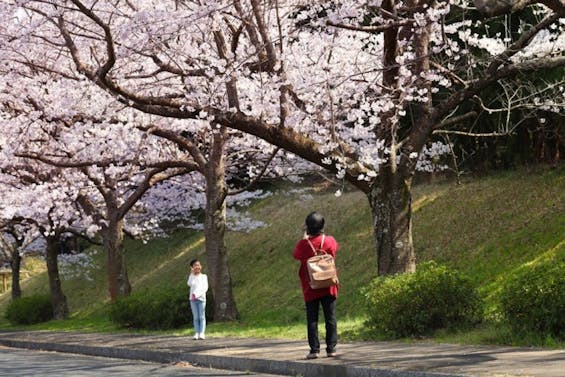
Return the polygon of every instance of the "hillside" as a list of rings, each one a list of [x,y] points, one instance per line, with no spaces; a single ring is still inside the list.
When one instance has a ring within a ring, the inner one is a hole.
[[[450,265],[467,273],[479,282],[485,295],[495,292],[500,282],[510,271],[547,253],[565,253],[565,165],[557,168],[506,172],[478,179],[469,179],[459,186],[449,182],[417,185],[414,190],[414,243],[418,262],[433,260]],[[230,232],[227,237],[235,294],[241,317],[240,327],[273,328],[285,336],[303,336],[303,307],[297,274],[297,262],[290,257],[295,243],[302,234],[303,219],[311,210],[318,210],[326,216],[326,232],[335,236],[341,246],[337,261],[342,284],[338,306],[338,317],[344,321],[341,331],[349,337],[359,336],[365,309],[361,289],[377,273],[369,207],[365,195],[349,189],[339,198],[334,195],[336,188],[320,186],[297,188],[280,186],[274,195],[252,204],[248,211],[253,218],[268,223],[267,227],[249,232]],[[200,256],[206,270],[202,232],[178,231],[172,237],[148,242],[127,241],[126,246],[130,278],[134,290],[143,290],[165,285],[185,284],[188,261],[195,256]],[[91,322],[95,329],[112,328],[105,316],[107,293],[103,255],[97,253],[97,266],[90,271],[91,280],[75,277],[63,281],[63,288],[69,300],[74,326],[87,329]],[[24,294],[48,290],[45,273],[24,281],[23,288]],[[9,299],[9,292],[0,296],[0,313]],[[219,324],[211,326],[209,331],[224,331],[224,327]],[[285,328],[296,328],[300,330],[283,332]],[[0,325],[8,326],[2,317]]]

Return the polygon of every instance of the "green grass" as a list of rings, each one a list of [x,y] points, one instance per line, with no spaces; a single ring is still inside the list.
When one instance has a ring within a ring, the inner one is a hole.
[[[482,292],[489,298],[496,293],[505,277],[519,266],[529,262],[547,253],[565,251],[565,175],[563,165],[560,169],[528,172],[524,170],[500,174],[495,176],[469,182],[460,187],[449,186],[443,191],[437,190],[432,192],[434,200],[429,200],[420,208],[417,201],[414,219],[414,241],[416,253],[420,260],[434,260],[451,265],[467,273],[480,284]]]
[[[241,319],[235,323],[210,323],[208,330],[210,335],[305,338],[304,308],[297,273],[298,264],[291,255],[296,240],[301,237],[303,219],[313,209],[325,214],[327,233],[334,235],[341,245],[337,261],[342,285],[338,302],[339,333],[342,339],[371,339],[372,335],[365,331],[366,310],[361,290],[375,275],[377,270],[370,213],[366,196],[356,191],[347,191],[339,198],[334,196],[335,187],[314,186],[293,191],[282,185],[276,194],[253,204],[248,211],[257,219],[269,223],[268,227],[248,232],[229,232],[227,238],[235,296]],[[496,294],[505,278],[516,269],[545,255],[565,252],[565,165],[554,169],[518,170],[477,179],[468,179],[458,186],[450,182],[417,185],[414,189],[413,237],[418,262],[432,260],[452,266],[468,274],[476,280],[489,305],[488,311],[494,314]],[[197,255],[206,267],[202,232],[178,231],[169,238],[144,243],[128,240],[126,244],[129,276],[134,290],[167,286],[186,280],[188,261]],[[93,281],[77,278],[63,281],[63,288],[67,296],[72,315],[68,321],[55,321],[31,327],[37,329],[104,331],[120,331],[108,321],[106,271],[102,252],[97,255],[98,267],[92,273]],[[461,333],[437,333],[434,340],[470,344],[486,344],[541,345],[551,347],[563,347],[565,343],[547,339],[517,339],[509,330],[498,324],[486,323],[479,328]],[[24,295],[47,291],[47,279],[43,272],[23,282]],[[0,295],[0,313],[9,300],[9,292]],[[169,332],[176,334],[190,334],[191,328]],[[0,327],[11,327],[2,317]]]

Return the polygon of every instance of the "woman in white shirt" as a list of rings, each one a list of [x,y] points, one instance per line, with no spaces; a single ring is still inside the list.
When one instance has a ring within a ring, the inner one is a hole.
[[[201,272],[202,266],[199,260],[195,259],[190,262],[190,274],[187,283],[190,288],[190,304],[192,313],[195,332],[194,339],[205,339],[206,317],[205,318],[206,297],[206,293],[208,289],[208,282],[207,275]]]

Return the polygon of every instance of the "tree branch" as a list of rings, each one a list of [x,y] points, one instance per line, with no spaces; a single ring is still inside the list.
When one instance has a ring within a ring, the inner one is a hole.
[[[503,78],[513,77],[522,73],[529,73],[547,69],[551,69],[565,65],[565,55],[535,59],[528,61],[505,65],[510,57],[514,55],[528,44],[538,32],[545,28],[558,19],[557,15],[550,15],[540,22],[527,32],[517,41],[504,52],[496,57],[484,73],[480,78],[468,83],[467,87],[455,92],[448,98],[439,103],[432,111],[432,119],[436,121],[441,119],[463,102],[477,94],[484,89]]]
[[[139,126],[138,129],[146,131],[149,133],[165,139],[170,141],[174,143],[181,148],[187,151],[191,155],[194,160],[195,164],[195,169],[202,173],[203,173],[205,167],[207,162],[204,156],[195,144],[188,139],[172,131],[164,129],[157,127],[143,127]]]
[[[74,229],[73,229],[70,228],[65,231],[68,233],[70,233],[74,235],[87,241],[92,244],[101,246],[103,243],[92,238]]]
[[[280,149],[277,146],[264,165],[262,169],[259,174],[244,187],[238,190],[231,191],[226,195],[235,195],[244,192],[248,190],[257,182],[262,178],[266,171],[268,167]]]
[[[79,9],[81,12],[92,20],[103,30],[106,44],[107,60],[97,71],[96,75],[101,79],[104,80],[107,75],[116,62],[115,48],[113,39],[111,31],[109,26],[105,23],[93,12],[85,6],[78,0],[71,0]]]
[[[276,64],[277,58],[275,49],[267,31],[263,17],[263,12],[259,0],[251,0],[251,4],[257,25],[258,30],[263,42],[263,45],[265,49],[268,63],[265,67],[267,72],[271,72]]]
[[[173,177],[186,174],[190,171],[183,169],[175,169],[167,173],[163,172],[168,168],[156,168],[146,173],[144,179],[128,197],[124,201],[122,205],[118,207],[117,214],[118,218],[122,219],[147,190],[158,183]]]
[[[335,164],[326,161],[333,158],[339,160],[343,166],[347,167],[345,179],[364,192],[368,192],[369,188],[368,182],[364,181],[360,181],[356,178],[361,174],[366,175],[372,169],[357,162],[357,158],[355,152],[347,148],[333,154],[324,154],[320,152],[321,145],[309,138],[289,128],[271,125],[240,112],[234,113],[227,113],[219,111],[210,110],[210,113],[214,115],[216,122],[229,128],[236,129],[248,133],[295,154],[307,160],[325,168],[334,173],[338,173]]]
[[[546,17],[536,25],[526,32],[522,34],[520,38],[503,52],[495,57],[485,72],[491,75],[495,73],[497,69],[508,61],[514,55],[524,49],[541,30],[546,28],[559,19],[558,14],[553,14]]]
[[[474,4],[479,12],[483,13],[491,17],[515,12],[523,9],[528,6],[535,4],[542,4],[546,6],[562,17],[565,16],[565,0],[473,0]]]
[[[472,137],[492,137],[507,136],[511,133],[510,132],[498,133],[499,132],[483,133],[476,133],[463,131],[449,130],[435,130],[431,133],[436,134],[445,134],[456,135]]]
[[[471,111],[471,112],[450,118],[445,120],[438,124],[433,127],[436,130],[450,126],[461,122],[469,118],[473,118],[477,116],[478,115],[475,111]],[[433,132],[436,133],[436,131]]]
[[[388,22],[382,25],[369,26],[351,25],[339,23],[335,23],[331,21],[327,21],[325,25],[347,30],[356,31],[360,31],[370,33],[377,33],[386,31],[395,28],[411,24],[414,20],[402,20],[400,21]]]

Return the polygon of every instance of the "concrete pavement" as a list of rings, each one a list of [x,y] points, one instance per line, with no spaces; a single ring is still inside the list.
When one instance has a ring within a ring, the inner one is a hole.
[[[35,331],[0,331],[0,346],[45,350],[165,363],[186,362],[198,366],[292,376],[315,377],[416,377],[478,376],[501,377],[521,376],[542,377],[565,377],[565,350],[555,350],[507,347],[467,346],[429,343],[369,342],[343,342],[338,345],[338,357],[329,359],[322,353],[320,358],[313,360],[304,360],[309,348],[305,341],[280,339],[220,338],[211,335],[205,340],[194,340],[190,337],[182,337],[166,335],[146,335]]]

